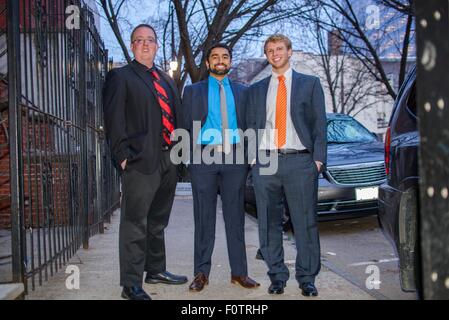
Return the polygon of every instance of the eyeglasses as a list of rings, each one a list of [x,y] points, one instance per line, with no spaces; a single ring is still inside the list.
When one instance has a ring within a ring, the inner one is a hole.
[[[140,38],[133,40],[132,43],[136,43],[137,45],[141,45],[145,43],[149,44],[153,44],[156,43],[156,39],[152,38],[142,39],[143,38]]]

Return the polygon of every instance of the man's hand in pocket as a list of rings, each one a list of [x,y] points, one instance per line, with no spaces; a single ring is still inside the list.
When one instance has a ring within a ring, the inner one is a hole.
[[[121,165],[122,170],[125,170],[127,163],[127,159],[123,160],[125,161],[122,161],[120,165]]]
[[[250,164],[250,168],[252,168],[256,163],[256,159],[253,159],[251,163]]]
[[[323,163],[319,161],[315,161],[315,163],[317,167],[318,172],[321,172],[321,169],[323,165]]]

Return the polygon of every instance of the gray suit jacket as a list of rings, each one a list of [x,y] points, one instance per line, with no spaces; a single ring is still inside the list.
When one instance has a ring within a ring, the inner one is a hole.
[[[314,160],[326,164],[327,158],[327,123],[325,109],[324,93],[319,78],[299,73],[293,71],[292,76],[291,101],[291,116],[296,131],[302,143],[312,154]],[[249,88],[247,93],[246,114],[246,122],[247,128],[251,128],[255,130],[265,129],[266,121],[266,104],[268,88],[271,76],[254,84]],[[248,151],[250,162],[257,157],[256,153],[259,148],[260,140],[261,136],[256,135],[256,141],[248,141],[249,145]],[[251,145],[258,148],[251,148]]]

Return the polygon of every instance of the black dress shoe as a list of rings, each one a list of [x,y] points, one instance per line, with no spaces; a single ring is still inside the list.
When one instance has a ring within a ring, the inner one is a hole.
[[[300,288],[302,291],[302,295],[305,296],[309,297],[312,296],[318,296],[318,292],[314,284],[310,282],[307,282],[300,284]]]
[[[121,295],[122,298],[130,300],[152,300],[150,296],[144,291],[142,287],[134,286],[130,287],[123,287],[123,289]]]
[[[153,275],[147,274],[145,279],[145,283],[152,284],[160,283],[169,284],[183,284],[187,282],[188,280],[186,276],[176,275],[172,274],[167,271],[166,271]]]
[[[268,289],[268,293],[271,294],[283,294],[284,292],[284,288],[286,287],[286,283],[282,281],[277,280],[272,282]]]

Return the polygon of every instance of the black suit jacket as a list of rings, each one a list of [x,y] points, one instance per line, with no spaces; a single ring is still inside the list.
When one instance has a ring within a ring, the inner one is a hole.
[[[201,127],[205,124],[208,114],[208,85],[209,87],[208,79],[207,79],[191,85],[184,88],[183,97],[183,120],[182,127],[189,131],[191,139],[191,148],[196,145],[197,137],[193,137],[193,121],[201,121]],[[246,120],[245,115],[246,111],[245,104],[247,87],[239,83],[234,82],[230,80],[230,85],[233,93],[236,110],[237,124],[238,129],[246,130]]]
[[[158,168],[162,144],[162,113],[151,78],[148,72],[148,68],[134,60],[133,62],[123,67],[111,70],[107,75],[103,91],[103,104],[106,135],[111,151],[114,164],[121,171],[120,163],[127,158],[127,166],[145,174],[150,174]],[[181,105],[180,95],[174,81],[166,74],[158,69],[157,71],[170,87],[169,95],[172,99],[171,104],[175,120],[176,129]]]
[[[326,164],[327,160],[327,123],[325,109],[324,93],[318,77],[298,73],[293,70],[292,75],[291,102],[291,115],[293,124],[298,135],[302,143],[312,154],[314,160]],[[261,129],[265,129],[266,123],[266,103],[269,84],[271,76],[254,84],[248,89],[246,121],[248,127],[256,130]],[[256,159],[256,148],[249,148],[250,154],[249,159]],[[261,141],[250,141],[250,143],[258,147]]]

